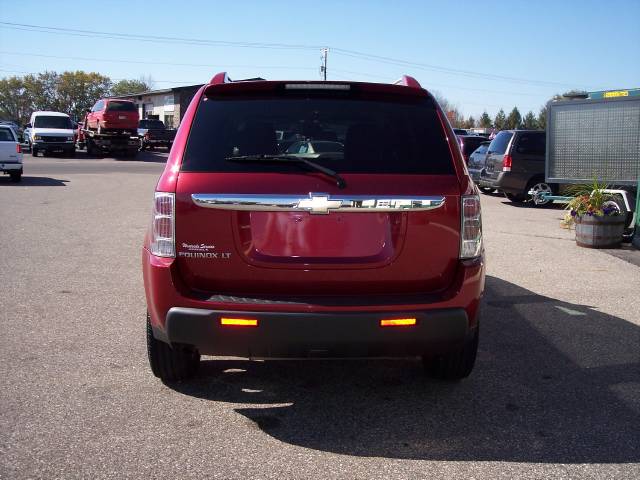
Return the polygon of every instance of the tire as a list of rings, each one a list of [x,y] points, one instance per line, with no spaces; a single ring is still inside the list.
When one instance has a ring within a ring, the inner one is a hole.
[[[480,191],[485,194],[490,194],[494,192],[495,192],[495,190],[494,188],[486,187],[479,187]]]
[[[531,180],[527,186],[526,193],[527,191],[527,197],[532,200],[532,204],[537,207],[540,207],[552,204],[553,200],[541,201],[536,202],[535,197],[528,195],[528,192],[532,190],[539,192],[547,192],[551,194],[555,194],[555,186],[546,182],[541,178],[537,178],[532,180]]]
[[[10,181],[16,183],[20,182],[21,180],[22,172],[16,172],[18,173],[11,172],[10,175]]]
[[[516,203],[520,203],[524,202],[526,198],[525,196],[521,194],[517,194],[507,193],[505,191],[504,195],[506,198],[512,202]]]
[[[153,374],[164,382],[171,382],[189,379],[195,375],[198,369],[200,361],[200,355],[197,351],[184,346],[174,345],[173,347],[159,340],[154,337],[150,321],[149,314],[147,313],[146,325],[147,341],[147,348],[149,363]]]
[[[459,380],[465,378],[470,375],[474,367],[478,348],[479,330],[477,326],[472,337],[465,342],[463,346],[440,356],[432,357],[423,357],[423,364],[427,373],[434,378],[442,380]]]
[[[32,146],[32,150],[31,153],[33,157],[37,157],[38,155],[39,150],[37,148],[33,147]]]

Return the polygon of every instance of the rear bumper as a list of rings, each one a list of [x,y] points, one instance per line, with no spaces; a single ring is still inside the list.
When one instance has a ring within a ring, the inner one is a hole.
[[[462,344],[470,333],[469,323],[465,310],[461,308],[454,309],[401,312],[337,312],[333,313],[285,312],[243,312],[173,307],[167,313],[165,330],[154,329],[155,337],[170,343],[195,345],[201,353],[206,354],[260,358],[295,358],[318,357],[332,358],[357,357],[413,356],[449,350],[453,345]],[[239,317],[256,319],[259,324],[255,327],[221,326],[220,317]],[[396,327],[380,327],[380,319],[416,317],[416,325]]]
[[[23,163],[13,162],[1,162],[0,160],[0,171],[3,172],[15,172],[19,171],[22,172],[23,168]]]
[[[478,310],[484,287],[484,258],[459,262],[454,280],[446,291],[435,294],[420,296],[409,296],[401,301],[386,301],[368,297],[366,304],[346,301],[297,301],[293,298],[276,300],[254,299],[217,295],[206,298],[191,291],[182,283],[175,259],[156,257],[143,247],[142,265],[147,305],[155,337],[168,343],[183,343],[196,346],[204,354],[219,355],[265,357],[350,356],[411,356],[446,349],[463,340],[477,325]],[[219,320],[222,314],[236,317],[258,319],[258,327],[222,327]],[[416,317],[416,326],[400,327],[380,327],[380,319]]]

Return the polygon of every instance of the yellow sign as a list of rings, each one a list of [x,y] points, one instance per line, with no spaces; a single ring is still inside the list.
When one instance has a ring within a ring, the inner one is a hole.
[[[604,93],[604,98],[621,97],[625,97],[629,96],[629,92],[627,91],[610,91]]]

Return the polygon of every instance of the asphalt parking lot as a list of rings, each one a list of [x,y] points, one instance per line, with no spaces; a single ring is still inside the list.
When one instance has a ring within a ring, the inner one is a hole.
[[[482,196],[488,270],[478,360],[473,376],[455,385],[426,379],[416,361],[251,362],[235,359],[207,359],[197,380],[168,387],[153,377],[147,365],[144,326],[145,305],[140,266],[140,245],[150,217],[151,195],[167,154],[146,152],[135,160],[36,158],[26,155],[23,182],[16,185],[0,175],[0,283],[1,289],[0,386],[0,478],[386,478],[565,478],[638,479],[640,473],[640,251],[605,252],[578,248],[571,233],[560,228],[561,208],[519,208],[497,195]]]

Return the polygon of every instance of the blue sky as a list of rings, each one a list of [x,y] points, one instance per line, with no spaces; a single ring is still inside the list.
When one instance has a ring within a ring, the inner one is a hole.
[[[328,78],[391,82],[404,73],[416,77],[425,88],[439,92],[466,114],[477,116],[485,109],[493,116],[502,106],[507,112],[516,105],[523,114],[530,109],[536,113],[550,96],[576,87],[590,90],[640,87],[640,0],[574,1],[394,1],[311,2],[241,1],[107,1],[87,2],[0,0],[0,22],[5,22],[83,30],[247,43],[296,45],[309,48],[252,48],[239,46],[112,39],[45,33],[0,24],[0,77],[27,72],[77,70],[97,71],[113,78],[153,77],[156,88],[207,82],[217,71],[228,71],[231,78],[260,76],[270,79],[319,79],[320,46],[329,46]],[[341,50],[360,52],[421,65],[408,65],[368,59]]]

